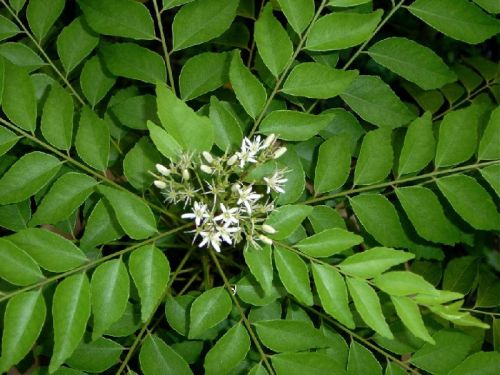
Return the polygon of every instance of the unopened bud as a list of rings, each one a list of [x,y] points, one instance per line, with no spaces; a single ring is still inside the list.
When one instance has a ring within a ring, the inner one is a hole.
[[[264,243],[268,245],[272,245],[273,243],[273,241],[269,238],[266,236],[261,234],[260,236],[259,234],[259,239]]]
[[[155,166],[158,172],[164,176],[168,176],[171,172],[168,168],[161,164],[156,164]]]
[[[262,225],[262,230],[267,233],[271,234],[275,234],[276,232],[276,231],[272,226],[265,224]]]
[[[212,174],[213,171],[212,168],[206,165],[202,164],[199,169],[205,173],[210,174]]]
[[[273,144],[276,138],[275,134],[270,134],[265,140],[262,147],[265,149],[266,148],[267,148]]]
[[[213,158],[212,156],[209,152],[205,151],[203,151],[202,154],[206,161],[211,164],[213,162]]]
[[[286,147],[280,147],[280,148],[276,150],[273,156],[274,159],[277,159],[284,155],[286,153],[287,149]]]
[[[231,186],[231,190],[234,192],[237,192],[240,187],[241,186],[237,183],[235,183]]]
[[[183,169],[182,174],[182,176],[183,180],[187,180],[186,181],[190,179],[190,175],[188,170],[187,169]]]
[[[227,162],[227,165],[230,166],[234,165],[236,162],[238,158],[239,157],[235,154],[229,158]]]
[[[159,180],[155,180],[154,183],[155,186],[160,189],[164,189],[168,186],[167,185],[164,181]]]

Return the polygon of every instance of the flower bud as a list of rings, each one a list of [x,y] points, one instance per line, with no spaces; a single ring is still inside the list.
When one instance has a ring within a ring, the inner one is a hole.
[[[190,179],[190,175],[188,170],[187,169],[183,169],[182,174],[183,181],[184,180],[188,181]]]
[[[230,166],[234,165],[236,162],[238,158],[239,157],[235,154],[229,158],[227,162],[227,165]]]
[[[212,174],[213,171],[212,168],[206,165],[202,164],[199,169],[205,173],[210,174]]]
[[[166,176],[170,175],[171,171],[168,168],[161,164],[156,164],[155,166],[157,170],[161,175]]]
[[[276,139],[276,137],[274,133],[272,133],[266,138],[262,146],[263,149],[267,148],[273,144]]]
[[[273,156],[273,159],[277,159],[284,155],[286,153],[287,149],[286,147],[280,147],[280,148],[276,150]]]
[[[209,152],[205,151],[203,151],[202,154],[206,161],[211,164],[213,162],[213,158],[212,156]]]
[[[154,183],[155,186],[160,189],[164,189],[168,186],[167,185],[164,181],[159,180],[155,180]]]
[[[265,224],[262,225],[262,230],[267,233],[271,234],[275,234],[276,232],[276,231],[272,226]]]
[[[268,245],[272,245],[273,243],[273,241],[269,238],[266,236],[261,234],[260,236],[259,234],[259,239],[264,243]]]

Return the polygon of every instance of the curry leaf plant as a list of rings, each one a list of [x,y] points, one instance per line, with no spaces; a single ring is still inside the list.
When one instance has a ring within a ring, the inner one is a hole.
[[[500,90],[498,1],[478,0],[0,0],[0,372],[44,374],[277,374],[497,374],[500,367],[500,259],[498,249],[500,225]]]

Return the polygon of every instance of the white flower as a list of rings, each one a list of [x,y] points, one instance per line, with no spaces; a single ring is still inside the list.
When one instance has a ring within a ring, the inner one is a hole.
[[[241,230],[239,227],[230,227],[232,228],[226,227],[222,227],[218,226],[217,225],[216,230],[223,241],[230,245],[233,243],[232,237],[232,233],[235,233]]]
[[[253,192],[252,187],[253,186],[250,186],[246,189],[242,189],[241,187],[237,187],[237,191],[239,195],[239,200],[238,198],[237,204],[245,206],[248,213],[250,214],[252,210],[251,205],[256,201],[261,198],[261,195]]]
[[[186,219],[195,219],[196,226],[200,225],[201,221],[209,216],[207,212],[207,205],[205,204],[200,203],[196,201],[194,205],[192,213],[186,213],[182,215],[181,214],[181,218]]]
[[[211,245],[215,251],[219,252],[221,251],[220,246],[221,242],[220,233],[212,229],[209,231],[204,231],[200,232],[200,236],[202,237],[202,241],[199,243],[198,247],[202,247],[206,245]]]
[[[245,151],[238,152],[235,154],[239,160],[239,164],[240,168],[243,168],[244,167],[246,163],[257,163],[257,160],[255,159],[255,155],[250,153],[248,150],[243,150]]]
[[[224,222],[224,226],[228,226],[232,224],[234,224],[238,225],[239,221],[237,216],[238,208],[236,207],[230,208],[226,208],[224,204],[220,202],[220,208],[222,213],[214,218],[214,220],[218,221],[222,220]]]
[[[256,136],[252,141],[246,137],[243,139],[242,150],[248,150],[249,153],[255,156],[262,148],[263,150],[263,145],[261,141],[261,137],[260,136]]]
[[[276,159],[280,158],[282,156],[286,153],[287,149],[286,147],[281,147],[275,151],[273,155],[273,158]]]
[[[159,180],[155,180],[154,183],[155,186],[160,189],[165,189],[167,188],[167,184],[163,181]]]
[[[263,178],[267,185],[267,190],[265,191],[269,194],[271,190],[279,193],[283,193],[285,192],[282,186],[282,185],[288,181],[288,179],[284,178],[284,173],[281,171],[275,171],[275,173],[270,177],[265,177]]]

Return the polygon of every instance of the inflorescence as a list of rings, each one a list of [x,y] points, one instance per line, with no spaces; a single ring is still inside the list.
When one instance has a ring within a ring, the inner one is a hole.
[[[240,150],[234,153],[215,156],[205,150],[201,155],[183,154],[167,167],[157,163],[154,185],[161,190],[166,202],[171,205],[182,205],[185,212],[180,218],[192,220],[195,225],[193,242],[198,240],[198,247],[208,246],[220,253],[223,242],[229,245],[235,245],[245,239],[249,245],[259,248],[261,243],[272,244],[271,239],[266,235],[276,233],[274,228],[264,223],[269,214],[273,211],[276,194],[272,197],[271,192],[284,193],[284,184],[288,181],[285,177],[286,170],[279,168],[274,160],[279,158],[286,152],[286,148],[277,146],[275,135],[271,134],[263,140],[258,135],[252,140],[244,137]],[[268,173],[254,173],[257,177],[251,178],[252,174],[260,168]]]

